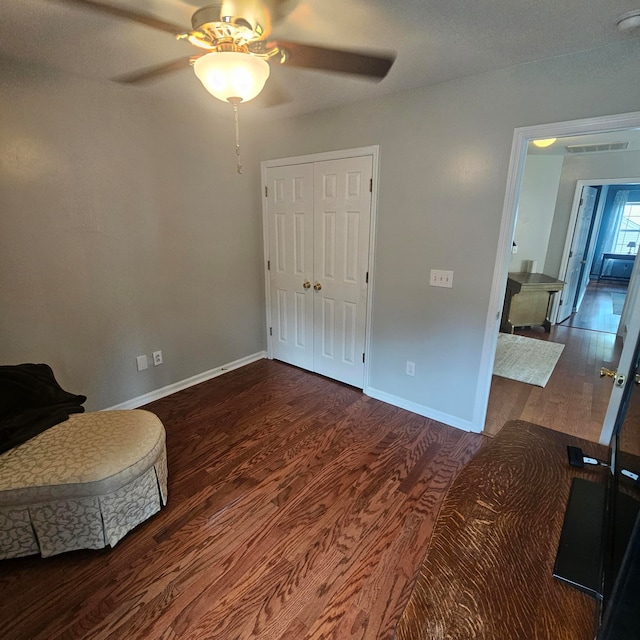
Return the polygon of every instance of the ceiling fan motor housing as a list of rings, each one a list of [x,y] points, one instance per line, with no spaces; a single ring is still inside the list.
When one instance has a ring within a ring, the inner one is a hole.
[[[270,29],[269,19],[260,2],[249,1],[240,2],[227,1],[222,4],[211,5],[203,7],[195,12],[192,17],[192,26],[194,30],[203,34],[212,40],[211,44],[215,45],[215,40],[224,39],[232,39],[238,44],[245,44],[246,42],[263,39],[267,36]]]

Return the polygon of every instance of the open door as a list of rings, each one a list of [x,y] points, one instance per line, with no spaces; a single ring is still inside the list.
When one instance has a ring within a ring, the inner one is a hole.
[[[574,230],[566,273],[564,278],[565,284],[558,309],[557,322],[559,323],[565,320],[577,310],[578,293],[586,263],[588,239],[594,214],[598,191],[595,187],[585,186],[582,191],[576,224]]]
[[[617,370],[609,372],[605,370],[604,374],[612,378],[613,387],[600,437],[600,443],[607,445],[611,439],[623,397],[625,385],[630,378],[635,378],[634,357],[636,346],[640,338],[640,296],[633,296],[633,300],[627,300],[630,307],[629,312],[626,338],[619,360]]]

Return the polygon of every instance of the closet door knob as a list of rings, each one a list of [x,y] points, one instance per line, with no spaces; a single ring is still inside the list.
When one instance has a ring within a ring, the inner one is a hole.
[[[317,282],[314,285],[314,290],[317,291],[321,290],[322,288],[322,287],[321,283]]]
[[[303,284],[303,288],[306,290],[307,290],[311,287],[311,283],[309,281],[305,281]]]

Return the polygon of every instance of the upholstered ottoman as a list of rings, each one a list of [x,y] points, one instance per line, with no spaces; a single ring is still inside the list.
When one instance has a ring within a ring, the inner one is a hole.
[[[45,557],[76,549],[96,549],[115,545],[126,533],[158,511],[167,499],[167,470],[164,426],[154,414],[141,410],[129,410],[74,414],[66,421],[51,428],[0,456],[0,559],[12,558],[39,553]]]

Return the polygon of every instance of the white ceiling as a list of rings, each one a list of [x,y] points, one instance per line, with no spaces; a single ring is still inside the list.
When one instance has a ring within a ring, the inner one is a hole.
[[[289,0],[293,10],[274,30],[273,37],[326,46],[396,52],[397,59],[387,78],[378,83],[349,76],[282,67],[274,68],[271,76],[293,97],[290,103],[269,109],[269,115],[282,116],[311,112],[351,102],[535,60],[598,47],[640,35],[637,31],[623,35],[615,28],[618,16],[640,7],[640,0],[298,0]],[[141,25],[53,0],[0,0],[0,54],[61,69],[72,74],[108,80],[115,76],[197,52],[187,42],[174,40],[171,35]],[[212,100],[188,68],[151,84],[126,89],[188,102]],[[173,0],[112,0],[116,3],[188,27],[193,10],[213,2]]]

